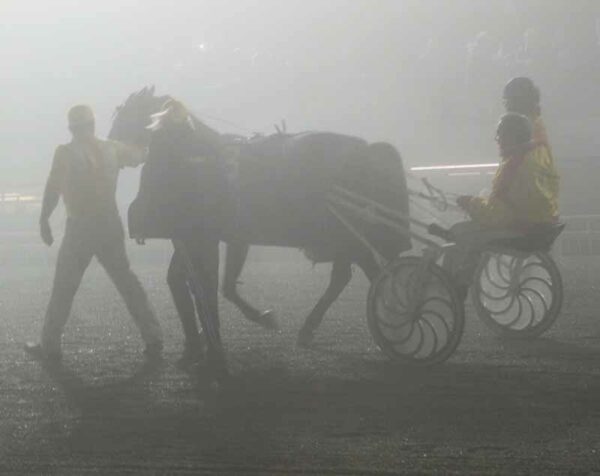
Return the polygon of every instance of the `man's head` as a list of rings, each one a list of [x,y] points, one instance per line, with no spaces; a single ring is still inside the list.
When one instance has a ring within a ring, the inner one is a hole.
[[[497,129],[496,139],[499,147],[500,155],[505,158],[509,157],[518,152],[523,150],[532,141],[532,125],[529,119],[524,115],[513,113],[508,113],[500,119]]]
[[[540,91],[530,78],[524,77],[517,77],[510,80],[504,88],[503,97],[505,108],[508,113],[514,113],[526,115],[528,117],[533,118],[540,114]]]
[[[89,139],[95,137],[95,119],[93,111],[88,105],[76,105],[71,108],[68,113],[68,121],[69,129],[73,135],[74,138],[79,139]]]

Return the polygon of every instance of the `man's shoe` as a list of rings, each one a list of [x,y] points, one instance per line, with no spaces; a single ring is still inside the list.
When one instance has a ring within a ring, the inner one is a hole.
[[[41,344],[29,343],[24,344],[24,350],[31,356],[35,359],[43,363],[54,364],[59,364],[62,359],[62,355],[60,351],[56,351],[50,352],[44,350]]]
[[[147,344],[144,351],[144,355],[147,361],[158,361],[162,360],[163,343],[159,341],[158,342]]]

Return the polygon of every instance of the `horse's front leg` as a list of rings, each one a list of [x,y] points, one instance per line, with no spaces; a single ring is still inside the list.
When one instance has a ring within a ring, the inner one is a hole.
[[[200,240],[192,238],[191,240],[175,240],[174,244],[176,251],[183,258],[188,274],[190,286],[196,302],[196,307],[203,330],[206,337],[208,363],[217,380],[221,380],[227,377],[228,373],[224,349],[221,341],[218,308],[218,299],[219,241],[215,239],[204,239]]]
[[[278,330],[278,325],[272,310],[261,311],[257,309],[240,296],[237,289],[238,281],[248,256],[249,248],[248,244],[238,243],[228,243],[226,249],[225,273],[223,278],[222,291],[223,296],[240,310],[245,318],[270,330]]]
[[[167,282],[178,314],[181,322],[184,334],[185,340],[184,350],[182,356],[178,361],[178,365],[185,367],[201,360],[203,355],[203,337],[199,332],[195,306],[188,281],[188,274],[184,258],[178,253],[174,251],[169,267],[167,278]]]

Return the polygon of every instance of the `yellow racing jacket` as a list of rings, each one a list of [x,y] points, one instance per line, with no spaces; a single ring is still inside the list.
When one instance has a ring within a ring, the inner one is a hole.
[[[534,122],[533,140],[529,147],[512,157],[506,159],[500,164],[493,181],[491,195],[487,198],[473,197],[465,208],[471,219],[485,226],[497,228],[512,228],[525,229],[535,224],[554,222],[558,219],[559,176],[555,168],[552,152],[548,142],[544,125],[539,116]]]

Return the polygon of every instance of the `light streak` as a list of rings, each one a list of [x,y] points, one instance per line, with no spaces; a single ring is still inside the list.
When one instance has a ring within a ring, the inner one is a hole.
[[[433,171],[456,170],[461,170],[493,168],[497,168],[499,164],[497,163],[482,163],[480,164],[465,164],[447,165],[427,166],[411,167],[411,171],[415,172],[428,171]]]

